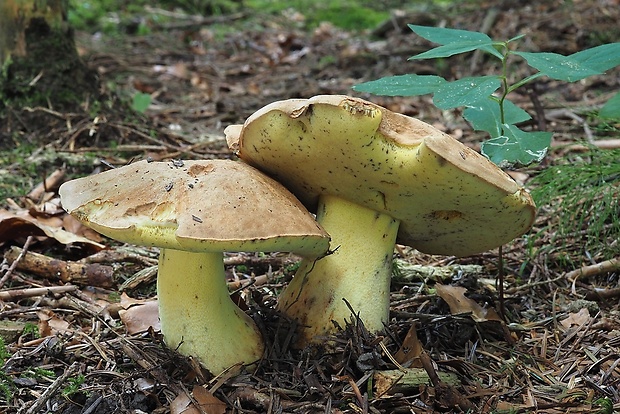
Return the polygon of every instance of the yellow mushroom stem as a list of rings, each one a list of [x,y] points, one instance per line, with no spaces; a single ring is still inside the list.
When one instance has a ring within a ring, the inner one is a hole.
[[[333,332],[335,327],[333,321],[343,327],[346,320],[351,320],[351,312],[343,299],[348,301],[355,313],[359,315],[368,330],[374,332],[382,330],[389,317],[389,293],[393,251],[400,221],[384,214],[333,196],[324,195],[319,198],[317,221],[331,236],[334,252],[318,260],[303,260],[294,278],[280,296],[278,307],[282,312],[298,322],[300,326],[297,347],[317,340],[316,336]]]
[[[161,330],[167,345],[185,355],[191,355],[195,357],[215,375],[231,367],[236,371],[240,368],[239,362],[250,365],[262,357],[264,345],[259,331],[251,318],[233,303],[227,289],[222,253],[201,253],[189,252],[172,249],[162,249],[160,253],[157,285]]]

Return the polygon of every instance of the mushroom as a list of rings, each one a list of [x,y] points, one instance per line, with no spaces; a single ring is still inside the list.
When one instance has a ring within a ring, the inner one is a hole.
[[[529,194],[492,162],[448,135],[419,120],[396,113],[361,99],[344,96],[323,95],[307,99],[293,99],[271,103],[250,116],[242,126],[232,125],[225,130],[229,146],[242,160],[274,177],[290,190],[312,211],[316,211],[317,220],[331,236],[335,252],[317,261],[304,260],[292,281],[280,296],[278,307],[304,327],[298,346],[335,329],[332,320],[340,324],[352,314],[343,299],[347,300],[370,331],[379,332],[388,320],[391,265],[395,241],[427,253],[466,256],[497,247],[526,232],[533,225],[535,206]]]
[[[299,201],[280,184],[247,164],[228,160],[207,161],[138,162],[95,175],[66,182],[59,189],[63,208],[91,228],[111,238],[128,243],[160,247],[157,287],[162,334],[167,345],[183,354],[196,357],[207,369],[216,374],[228,368],[238,369],[243,364],[252,364],[261,358],[264,346],[261,336],[253,320],[233,303],[228,294],[223,263],[223,251],[290,251],[313,259],[325,253],[329,246],[329,237]]]

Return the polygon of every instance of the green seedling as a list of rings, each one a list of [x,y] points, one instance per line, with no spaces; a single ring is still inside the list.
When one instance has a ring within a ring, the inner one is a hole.
[[[7,359],[11,356],[6,346],[4,339],[0,336],[0,367],[2,367]]]
[[[21,377],[26,378],[33,378],[37,379],[46,378],[55,378],[55,374],[53,371],[41,368],[32,368],[25,371],[21,374]]]
[[[29,322],[27,322],[24,327],[22,335],[32,337],[33,339],[37,339],[41,337],[40,336],[39,329],[37,325]]]
[[[0,370],[0,401],[4,400],[4,401],[8,403],[11,401],[13,394],[13,390],[15,387],[11,378],[7,374]]]
[[[150,105],[152,99],[150,94],[138,92],[133,96],[132,103],[132,109],[140,113],[144,113]]]
[[[5,370],[0,370],[0,400],[8,402],[12,399],[12,390],[14,387],[12,379],[3,371]],[[2,337],[0,337],[0,367],[3,367],[7,359],[11,356]]]
[[[62,395],[67,398],[69,398],[80,391],[80,388],[85,381],[85,376],[81,374],[77,376],[67,379],[68,384],[62,391]]]
[[[446,58],[458,54],[480,50],[501,61],[501,74],[471,77],[449,81],[439,76],[412,74],[386,77],[354,86],[356,91],[389,96],[412,96],[433,94],[434,105],[443,110],[464,107],[463,116],[475,130],[487,132],[491,138],[482,143],[481,152],[499,166],[527,165],[543,160],[551,141],[552,133],[543,131],[530,131],[522,129],[517,125],[532,118],[528,113],[506,98],[511,92],[543,76],[560,81],[575,82],[594,75],[599,75],[620,64],[620,43],[611,43],[588,49],[566,56],[555,53],[538,53],[519,51],[516,46],[523,35],[504,41],[494,40],[484,33],[455,29],[408,25],[416,34],[440,46],[414,56],[410,60]],[[516,76],[510,70],[513,58],[519,58],[532,68],[532,74],[521,79],[512,79]],[[618,114],[617,102],[608,109],[612,116]]]

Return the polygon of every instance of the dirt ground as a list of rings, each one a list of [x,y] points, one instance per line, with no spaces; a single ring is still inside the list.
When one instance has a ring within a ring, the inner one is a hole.
[[[334,347],[293,350],[288,346],[293,328],[274,311],[276,293],[292,276],[295,257],[288,255],[229,254],[225,259],[232,289],[269,339],[265,357],[257,368],[234,376],[228,373],[215,376],[163,346],[154,305],[157,250],[116,244],[79,226],[62,212],[56,190],[63,181],[149,156],[154,160],[232,158],[223,136],[224,127],[241,122],[270,101],[323,94],[350,94],[352,85],[392,74],[437,73],[451,79],[492,71],[484,57],[454,58],[444,63],[406,60],[431,46],[408,31],[406,24],[440,25],[475,30],[485,29],[492,38],[505,39],[526,33],[525,47],[533,51],[552,51],[566,54],[618,40],[620,11],[617,1],[582,1],[510,2],[466,4],[444,11],[430,9],[395,17],[371,33],[350,33],[326,23],[313,30],[304,29],[300,12],[256,20],[237,15],[219,18],[240,29],[223,35],[209,25],[192,22],[154,27],[150,35],[114,37],[77,33],[78,48],[86,64],[98,73],[105,96],[111,96],[110,85],[126,97],[142,91],[153,99],[143,116],[120,106],[95,108],[91,102],[83,112],[61,113],[45,107],[23,112],[21,125],[2,126],[3,141],[18,138],[37,147],[27,162],[45,172],[46,184],[2,201],[0,213],[0,249],[5,259],[0,270],[0,320],[6,349],[0,351],[4,363],[0,378],[0,412],[13,413],[349,413],[430,413],[434,412],[511,413],[620,413],[620,284],[618,260],[590,257],[580,246],[579,232],[556,249],[539,249],[552,239],[554,210],[542,205],[534,229],[544,234],[533,247],[525,236],[504,247],[502,257],[505,271],[504,320],[486,312],[501,307],[497,287],[499,250],[465,258],[430,256],[402,246],[395,252],[400,271],[392,283],[391,324],[381,337],[370,334],[354,322],[333,338]],[[620,87],[620,71],[568,85],[543,79],[511,99],[534,115],[535,124],[555,132],[553,146],[543,165],[513,172],[513,177],[526,185],[539,171],[569,153],[580,154],[589,133],[594,141],[617,139],[617,130],[599,128],[589,115]],[[388,98],[356,94],[398,112],[424,120],[478,150],[482,137],[463,121],[458,110],[441,111],[431,105],[431,98]],[[420,384],[403,380],[407,361],[394,359],[406,347],[420,348],[411,372],[426,379]],[[454,266],[440,280],[420,273],[410,265]],[[437,281],[456,287],[440,294],[433,288]],[[2,167],[18,175],[24,165]],[[579,267],[595,263],[597,267],[578,273]],[[599,241],[612,246],[616,239]]]

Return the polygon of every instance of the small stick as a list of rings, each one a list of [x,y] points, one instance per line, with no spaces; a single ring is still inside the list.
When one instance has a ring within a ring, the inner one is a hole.
[[[601,149],[616,149],[620,148],[620,139],[606,139],[602,140],[596,140],[591,143],[594,147]],[[555,143],[557,144],[552,144],[552,147],[565,147],[567,150],[583,152],[591,150],[592,147],[580,144],[570,144],[567,146],[564,144]]]
[[[581,117],[574,112],[568,109],[560,109],[547,113],[547,118],[553,119],[555,118],[559,118],[563,116],[571,119],[581,124],[584,130],[585,136],[587,141],[591,144],[595,144],[594,138],[590,128],[586,120]]]
[[[591,300],[602,300],[611,299],[616,297],[620,297],[620,288],[611,288],[607,289],[603,288],[595,288],[586,294],[586,299]]]
[[[36,202],[41,200],[44,194],[58,187],[61,183],[65,175],[65,171],[62,169],[58,169],[48,176],[44,181],[40,183],[33,189],[27,195],[28,198]]]
[[[64,293],[73,291],[77,290],[78,287],[74,285],[67,285],[63,286],[59,286],[36,288],[19,289],[2,291],[0,293],[0,301],[12,301],[19,300],[25,298],[37,296],[41,296],[46,295],[50,293]]]
[[[33,404],[29,407],[25,406],[18,410],[17,414],[34,414],[38,412],[48,401],[59,388],[63,385],[66,380],[78,370],[79,366],[77,362],[75,362],[67,368],[62,375],[57,378]]]
[[[270,279],[268,275],[264,274],[266,275],[261,275],[253,277],[250,279],[245,279],[234,281],[227,282],[228,288],[230,291],[242,289],[247,287],[251,285],[258,286],[263,285],[268,283]]]
[[[16,266],[17,270],[27,271],[47,279],[58,280],[67,283],[71,282],[80,285],[84,285],[100,287],[109,287],[113,286],[113,273],[114,271],[112,267],[98,264],[88,264],[73,262],[69,262],[49,257],[41,254],[30,252],[23,253],[23,249],[14,246],[4,254],[6,259],[13,262]]]
[[[571,293],[576,295],[576,282],[578,278],[582,276],[587,277],[598,275],[604,273],[620,270],[620,257],[619,257],[591,265],[585,266],[567,273],[566,273],[564,277],[572,281]]]
[[[28,236],[28,237],[17,257],[14,258],[11,265],[7,271],[0,280],[0,289],[4,284],[11,276],[17,267],[19,263],[27,252],[28,248],[33,240],[33,236]],[[10,260],[9,259],[5,257],[6,260]]]

